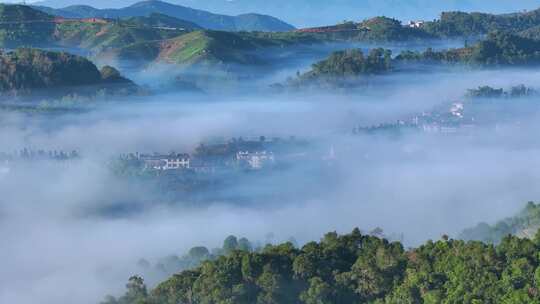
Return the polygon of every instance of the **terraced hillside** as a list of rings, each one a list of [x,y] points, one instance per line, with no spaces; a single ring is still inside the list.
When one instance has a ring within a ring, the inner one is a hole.
[[[319,43],[320,41],[310,36],[282,34],[240,33],[204,30],[188,33],[169,40],[153,42],[138,43],[114,50],[109,54],[119,59],[151,61],[156,61],[179,64],[191,64],[204,62],[209,63],[227,63],[256,64],[264,62],[255,52],[263,49],[278,48],[298,44]]]
[[[178,36],[187,32],[184,28],[173,28],[153,27],[143,24],[135,23],[139,20],[129,20],[127,21],[111,21],[103,24],[99,23],[73,22],[68,22],[57,25],[56,36],[57,43],[61,45],[71,47],[75,46],[96,51],[99,51],[110,48],[117,48],[136,43],[150,41],[159,41]],[[147,19],[142,22],[153,22]]]
[[[60,46],[72,48],[82,48],[95,51],[123,46],[135,43],[151,41],[160,41],[178,36],[195,29],[201,29],[198,25],[172,17],[156,14],[145,17],[140,17],[123,20],[101,19],[92,18],[88,19],[67,19],[53,16],[23,5],[10,5],[0,4],[0,47],[9,48],[14,48],[22,46],[43,47]]]

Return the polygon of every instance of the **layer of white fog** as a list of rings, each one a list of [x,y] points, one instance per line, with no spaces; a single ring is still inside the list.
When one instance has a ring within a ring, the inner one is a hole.
[[[402,235],[406,244],[412,246],[446,233],[453,236],[480,221],[492,222],[516,212],[528,201],[539,198],[540,141],[537,136],[540,108],[533,100],[526,104],[526,111],[517,112],[497,125],[478,126],[473,134],[465,136],[413,133],[398,137],[351,135],[355,126],[392,122],[441,104],[461,100],[467,89],[485,85],[504,87],[521,84],[538,88],[540,75],[538,71],[520,70],[466,71],[423,74],[403,74],[385,77],[377,84],[356,92],[260,94],[256,93],[225,96],[217,94],[197,95],[173,93],[108,104],[88,112],[71,114],[23,114],[11,112],[0,113],[0,153],[26,148],[52,150],[79,151],[83,158],[64,167],[45,162],[24,164],[9,172],[0,171],[0,262],[0,303],[98,303],[107,293],[118,294],[131,274],[137,271],[135,264],[139,258],[154,259],[171,254],[182,254],[195,245],[218,247],[226,236],[232,234],[262,241],[272,232],[276,243],[293,237],[301,243],[318,239],[327,231],[349,232],[356,226],[366,232],[379,226],[389,235]],[[111,173],[107,166],[111,158],[127,152],[192,152],[199,143],[213,139],[261,135],[269,138],[294,136],[310,141],[321,156],[334,148],[336,157],[334,182],[317,184],[306,180],[309,165],[300,161],[293,170],[229,189],[254,199],[250,202],[213,201],[196,206],[180,199],[165,203],[151,200],[150,189],[134,187]],[[286,199],[257,201],[257,189],[266,188],[278,191],[296,186],[312,188],[313,192],[292,192]],[[120,201],[125,206],[146,196],[150,198],[137,205],[136,211],[108,215],[95,211]]]

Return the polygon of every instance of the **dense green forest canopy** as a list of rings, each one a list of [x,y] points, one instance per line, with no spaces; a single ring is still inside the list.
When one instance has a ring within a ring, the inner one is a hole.
[[[162,278],[165,274],[165,278],[181,271],[193,269],[200,266],[203,261],[215,260],[221,256],[231,254],[233,251],[238,250],[250,252],[261,250],[260,245],[254,244],[244,237],[239,238],[233,235],[229,235],[223,242],[222,247],[210,249],[204,246],[195,246],[188,250],[188,252],[180,256],[173,254],[160,258],[153,264],[145,258],[141,258],[138,262],[139,269],[145,273],[153,274],[158,273]]]
[[[366,55],[361,49],[353,49],[333,52],[328,58],[313,64],[311,70],[303,74],[298,73],[296,78],[288,80],[288,85],[293,87],[306,86],[328,86],[332,87],[339,86],[346,86],[349,80],[353,82],[363,76],[382,74],[392,70],[392,51],[380,48],[371,49]]]
[[[528,29],[521,32],[520,31],[520,36],[527,38],[533,39],[540,40],[540,25],[534,27],[532,27]]]
[[[361,50],[356,49],[345,51],[340,51],[332,53],[329,58],[314,64],[312,73],[319,75],[352,76],[362,74],[375,74],[387,71],[391,68],[391,51],[378,48],[371,50],[366,57]]]
[[[298,249],[290,243],[265,247],[261,252],[252,252],[245,250],[235,250],[212,261],[205,261],[200,267],[176,274],[149,291],[140,276],[133,276],[127,285],[127,292],[119,298],[108,297],[103,303],[110,304],[146,303],[150,304],[177,303],[354,303],[532,303],[540,301],[540,262],[538,253],[540,249],[540,233],[531,239],[506,236],[496,245],[474,241],[468,242],[450,239],[446,235],[439,241],[429,241],[417,248],[406,250],[401,243],[363,234],[357,228],[349,234],[328,233],[320,242],[311,242]]]

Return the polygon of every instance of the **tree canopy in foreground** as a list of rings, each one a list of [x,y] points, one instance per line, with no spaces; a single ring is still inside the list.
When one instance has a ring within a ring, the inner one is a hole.
[[[141,277],[133,276],[127,285],[127,292],[119,298],[109,297],[103,302],[107,304],[156,303],[302,303],[310,304],[339,303],[537,303],[540,299],[540,262],[538,253],[540,249],[540,233],[531,239],[507,235],[497,245],[474,241],[453,240],[444,235],[440,241],[428,241],[417,248],[407,249],[399,242],[392,242],[373,236],[365,235],[355,228],[350,234],[340,235],[334,232],[326,234],[319,242],[311,242],[298,249],[290,243],[267,247],[258,252],[236,250],[215,260],[203,262],[200,267],[176,274],[149,291]]]

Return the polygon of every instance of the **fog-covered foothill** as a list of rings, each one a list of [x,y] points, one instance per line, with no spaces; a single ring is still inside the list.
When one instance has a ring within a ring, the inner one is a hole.
[[[5,95],[27,95],[38,94],[65,95],[72,94],[89,95],[101,90],[112,94],[122,92],[129,93],[137,90],[137,86],[131,81],[121,76],[119,71],[109,66],[105,66],[100,70],[90,61],[86,58],[62,52],[54,52],[35,49],[25,49],[21,48],[11,52],[0,53],[0,63],[2,67],[0,71],[0,92]]]
[[[453,65],[474,68],[511,67],[537,66],[540,62],[540,41],[502,32],[492,32],[485,38],[471,46],[446,50],[434,50],[430,48],[422,52],[406,50],[401,52],[396,56],[392,56],[392,50],[380,48],[373,48],[366,54],[361,49],[353,49],[333,52],[328,58],[313,64],[311,70],[292,79],[286,84],[289,86],[322,86],[326,87],[339,86],[358,86],[362,82],[355,81],[370,76],[384,74],[391,72],[403,73],[417,71],[420,65],[424,65],[423,70],[446,68]]]
[[[529,202],[519,213],[496,222],[491,225],[484,222],[480,223],[473,227],[465,229],[460,233],[459,238],[466,240],[473,240],[498,244],[508,235],[516,235],[525,238],[533,238],[540,225],[540,210],[539,205],[533,202]]]
[[[423,61],[439,63],[456,63],[477,65],[482,66],[505,65],[513,66],[538,65],[540,58],[540,41],[502,32],[492,32],[486,38],[471,46],[445,51],[434,51],[429,49],[422,53],[414,52],[402,52],[396,59],[399,61]]]

